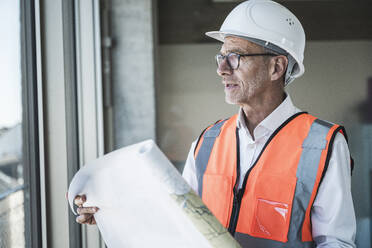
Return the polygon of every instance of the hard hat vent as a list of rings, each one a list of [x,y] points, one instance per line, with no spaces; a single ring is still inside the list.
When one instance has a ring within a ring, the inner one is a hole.
[[[286,20],[289,24],[291,26],[295,24],[294,21],[293,22],[291,18],[287,18]]]
[[[276,35],[287,38],[285,40],[296,40],[297,33],[294,31],[296,30],[291,27],[295,27],[296,19],[293,15],[289,10],[278,4],[273,2],[265,1],[258,1],[257,3],[251,6],[248,10],[248,15],[251,20],[254,21],[257,26],[262,29],[262,32],[269,33],[276,33]]]

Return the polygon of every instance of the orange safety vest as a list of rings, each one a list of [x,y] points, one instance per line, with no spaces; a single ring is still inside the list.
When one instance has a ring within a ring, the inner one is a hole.
[[[243,247],[315,247],[312,235],[310,212],[320,184],[327,168],[331,153],[333,141],[337,133],[341,132],[346,136],[345,130],[341,126],[323,121],[302,111],[294,115],[284,122],[269,138],[254,164],[248,171],[245,176],[242,188],[238,190],[239,166],[239,139],[237,125],[237,115],[208,127],[200,136],[195,149],[196,172],[198,183],[198,192],[207,206],[217,218],[229,231]]]

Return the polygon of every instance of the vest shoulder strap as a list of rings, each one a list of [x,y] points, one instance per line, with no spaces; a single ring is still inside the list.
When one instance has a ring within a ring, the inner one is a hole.
[[[318,169],[323,169],[322,174],[324,173],[324,169],[325,160],[322,160],[322,156],[323,150],[326,150],[328,142],[327,139],[330,130],[335,124],[330,123],[316,118],[311,125],[306,137],[302,143],[302,150],[299,162],[298,163],[296,175],[297,180],[295,190],[295,192],[292,204],[292,214],[290,221],[288,236],[288,240],[291,242],[297,241],[301,241],[303,225],[309,222],[304,220],[309,219],[306,215],[309,204],[312,205],[314,197],[313,196],[313,190],[314,188],[318,189],[317,179]],[[328,146],[328,150],[332,149],[332,147]]]
[[[215,125],[219,123],[220,122],[224,122],[228,119],[219,119],[221,120],[217,120],[214,124],[208,126],[202,131],[197,140],[196,144],[194,148],[194,157],[196,157],[197,148],[199,147],[199,144],[205,132],[211,128]]]
[[[216,122],[214,125],[213,125],[203,131],[201,135],[200,135],[194,151],[194,155],[196,154],[196,150],[199,144],[201,137],[203,137],[203,141],[195,159],[196,167],[196,173],[198,184],[198,193],[201,198],[202,194],[202,186],[203,176],[207,166],[212,149],[216,139],[219,135],[221,131],[221,128],[226,121],[227,119]]]

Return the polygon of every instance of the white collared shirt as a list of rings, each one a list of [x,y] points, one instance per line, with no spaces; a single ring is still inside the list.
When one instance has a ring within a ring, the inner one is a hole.
[[[311,211],[312,233],[318,247],[355,247],[354,243],[356,230],[356,223],[353,203],[351,193],[350,158],[348,146],[343,135],[338,133],[334,140],[332,153],[327,171],[320,186]],[[246,173],[256,160],[266,142],[273,132],[286,120],[300,110],[294,106],[288,93],[286,99],[269,115],[260,123],[256,127],[253,132],[254,140],[247,128],[245,123],[242,109],[239,110],[239,115],[237,120],[240,148],[240,175],[239,186],[241,187]],[[196,192],[198,187],[194,157],[195,141],[191,146],[183,173],[183,177]]]

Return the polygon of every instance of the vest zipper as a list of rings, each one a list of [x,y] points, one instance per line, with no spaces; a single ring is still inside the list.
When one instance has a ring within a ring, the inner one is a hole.
[[[238,184],[240,177],[240,148],[239,141],[238,128],[236,128],[236,134],[237,164],[237,177],[233,190],[234,191],[233,206],[230,218],[230,222],[229,225],[228,230],[233,237],[235,234],[238,220],[241,206],[241,202],[244,194],[247,182],[248,177],[251,171],[255,166],[260,156],[260,154],[254,164],[249,168],[244,177],[243,183],[241,188],[239,190],[238,188]],[[270,137],[269,139],[268,143],[270,141]],[[262,153],[263,149],[261,152]]]
[[[234,236],[235,234],[236,229],[240,211],[242,199],[244,194],[247,182],[248,177],[255,164],[247,171],[247,172],[245,175],[242,187],[240,189],[236,190],[234,190],[234,195],[233,208],[230,220],[228,232],[229,230],[230,234]]]
[[[237,191],[238,192],[234,191],[233,206],[229,225],[228,230],[232,236],[234,236],[236,228],[239,215],[242,197],[244,193],[244,189],[242,188]]]
[[[239,196],[242,189],[238,189],[238,184],[240,177],[240,148],[239,141],[238,128],[236,128],[236,139],[237,159],[237,169],[236,173],[237,175],[233,190],[233,202],[232,211],[230,217],[230,221],[229,225],[228,230],[233,237],[235,232],[235,231],[240,208],[240,206],[241,198],[239,201]]]

